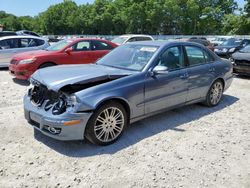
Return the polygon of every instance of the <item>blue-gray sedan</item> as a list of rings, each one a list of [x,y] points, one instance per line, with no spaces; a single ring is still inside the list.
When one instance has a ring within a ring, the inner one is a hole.
[[[203,102],[208,106],[216,106],[220,101],[224,91],[231,85],[233,77],[232,70],[232,65],[228,60],[223,60],[206,48],[198,44],[185,42],[137,42],[123,45],[115,49],[101,59],[95,64],[83,65],[59,66],[42,69],[34,73],[31,78],[31,86],[24,98],[24,107],[26,119],[32,124],[34,128],[46,135],[61,140],[78,140],[86,138],[93,143],[101,145],[111,144],[120,137],[124,129],[128,124],[162,111],[194,103]]]

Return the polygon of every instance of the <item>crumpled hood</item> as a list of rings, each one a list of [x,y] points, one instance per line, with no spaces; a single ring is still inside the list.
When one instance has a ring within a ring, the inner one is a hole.
[[[216,46],[215,49],[225,49],[223,48],[227,49],[236,48],[238,47],[238,45],[230,46],[224,46],[218,45],[220,46]]]
[[[250,53],[247,53],[237,52],[232,55],[233,59],[240,60],[245,60],[250,61]]]
[[[46,86],[50,90],[57,91],[64,86],[74,84],[81,84],[99,81],[111,78],[115,78],[132,74],[134,73],[134,71],[130,71],[104,66],[93,64],[85,64],[81,65],[65,65],[50,67],[42,69],[37,70],[31,77],[31,79],[33,79],[41,83]]]

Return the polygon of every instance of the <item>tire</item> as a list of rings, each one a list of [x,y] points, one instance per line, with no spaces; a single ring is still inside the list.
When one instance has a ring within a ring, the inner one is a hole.
[[[88,140],[94,144],[103,146],[108,145],[113,143],[118,139],[119,139],[128,123],[128,116],[125,109],[124,108],[120,103],[114,102],[108,102],[97,109],[88,121],[85,132],[85,136]]]
[[[209,90],[206,97],[205,105],[209,106],[210,107],[217,106],[221,100],[223,93],[223,88],[224,90],[223,86],[224,88],[222,81],[218,80],[216,80],[212,85]]]
[[[45,68],[48,67],[55,66],[57,64],[51,63],[43,63],[45,64],[41,64],[39,67],[39,69]]]

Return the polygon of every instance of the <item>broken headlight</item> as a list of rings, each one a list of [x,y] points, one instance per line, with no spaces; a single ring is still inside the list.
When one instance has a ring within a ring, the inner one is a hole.
[[[77,103],[77,99],[75,95],[70,95],[72,96],[68,96],[66,99],[66,102],[68,107],[74,107]]]

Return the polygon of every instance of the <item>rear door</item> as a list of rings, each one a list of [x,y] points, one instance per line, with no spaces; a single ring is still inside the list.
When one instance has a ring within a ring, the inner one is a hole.
[[[12,56],[17,52],[18,48],[18,39],[12,38],[10,39],[5,39],[0,41],[0,67],[4,67],[8,66],[8,65],[10,61]]]
[[[19,47],[16,51],[16,53],[24,52],[29,51],[41,49],[37,46],[39,46],[39,44],[36,39],[32,38],[20,38],[18,39]]]
[[[214,78],[214,72],[215,70],[213,66],[211,65],[213,61],[213,59],[208,52],[201,48],[196,46],[188,45],[189,46],[185,46],[186,56],[188,63],[188,65],[187,72],[189,76],[188,81],[188,91],[187,102],[191,101],[201,99],[199,98],[205,97],[208,90]]]

